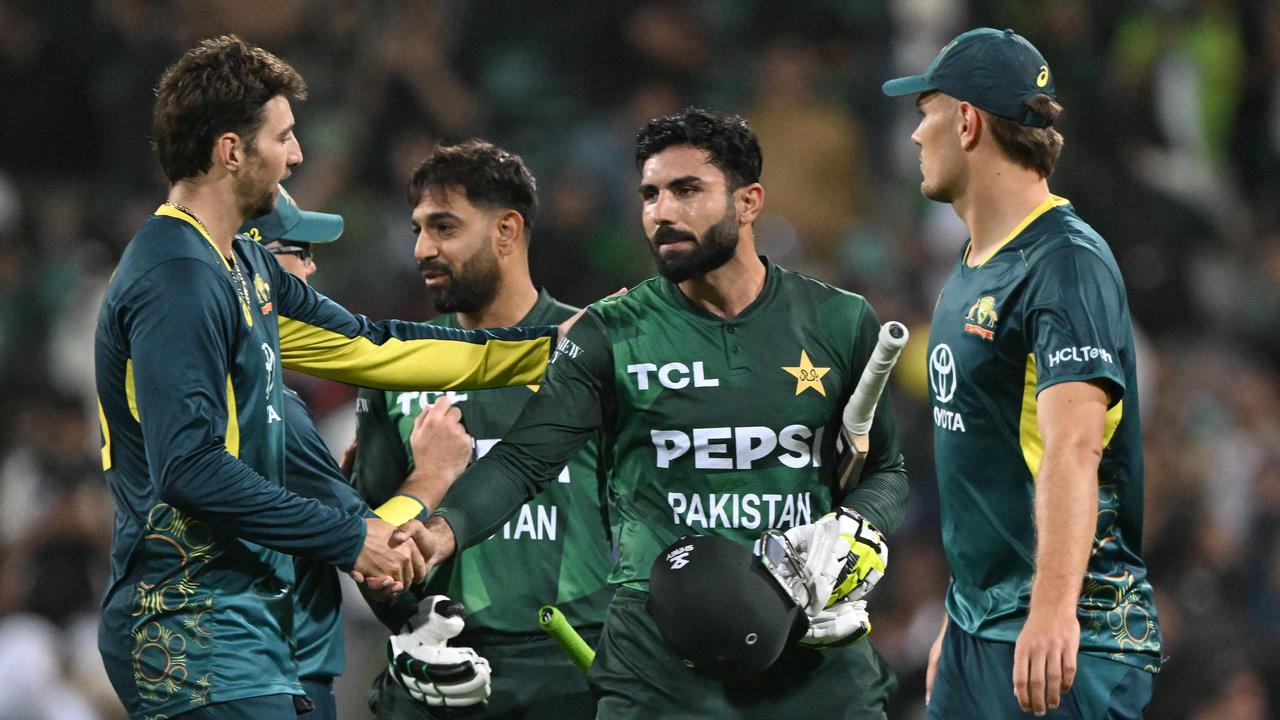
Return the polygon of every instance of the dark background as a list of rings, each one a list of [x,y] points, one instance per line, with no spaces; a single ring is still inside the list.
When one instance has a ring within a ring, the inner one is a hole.
[[[966,235],[950,208],[921,199],[911,99],[885,99],[878,87],[887,78],[920,71],[947,40],[973,25],[1012,26],[1039,46],[1056,73],[1067,149],[1051,182],[1111,244],[1124,271],[1139,336],[1147,474],[1145,550],[1168,645],[1150,717],[1260,719],[1280,714],[1276,685],[1280,631],[1280,390],[1276,360],[1280,343],[1280,7],[1264,0],[1085,1],[835,0],[792,4],[764,0],[476,2],[204,2],[5,0],[0,6],[0,555],[0,719],[119,717],[93,643],[114,507],[100,475],[91,335],[105,281],[134,230],[165,197],[165,184],[148,142],[153,85],[164,67],[204,36],[233,32],[280,55],[304,74],[312,97],[293,107],[306,160],[288,186],[303,207],[344,214],[347,234],[319,252],[315,286],[354,310],[378,317],[426,318],[430,311],[414,266],[404,183],[435,142],[481,135],[522,155],[538,178],[543,208],[531,250],[535,279],[563,300],[581,304],[652,274],[642,231],[630,143],[643,120],[693,103],[743,114],[764,144],[766,212],[757,224],[761,247],[772,259],[870,297],[880,315],[911,324],[916,338],[895,378],[895,400],[912,483],[908,520],[892,538],[890,573],[872,598],[873,640],[899,674],[902,689],[890,717],[919,717],[926,653],[939,625],[947,572],[941,556],[923,352],[932,302]],[[384,636],[356,602],[348,617],[348,674],[339,688],[344,717],[359,717],[369,677],[377,672]],[[294,378],[339,450],[351,435],[353,390],[343,385]]]

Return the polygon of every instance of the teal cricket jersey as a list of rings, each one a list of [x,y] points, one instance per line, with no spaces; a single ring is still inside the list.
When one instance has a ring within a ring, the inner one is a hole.
[[[428,582],[423,595],[443,594],[462,602],[468,614],[465,634],[490,632],[540,634],[538,611],[543,605],[556,604],[575,627],[601,626],[610,595],[606,580],[610,565],[610,547],[600,510],[600,483],[597,474],[597,443],[593,439],[560,470],[545,492],[525,504],[493,536],[442,564]],[[376,507],[393,496],[413,468],[410,437],[415,419],[443,393],[361,390],[357,403],[357,455],[351,479],[362,496]],[[475,456],[483,457],[509,430],[522,408],[538,390],[538,385],[445,394],[462,412],[463,423],[476,442]],[[556,301],[542,289],[535,304],[518,325],[559,324],[577,311]],[[400,606],[398,613],[379,606],[379,615],[395,632],[416,608]],[[457,327],[457,317],[449,313],[434,320],[445,327]]]
[[[293,626],[294,658],[299,679],[331,679],[342,675],[345,666],[342,624],[342,596],[337,571],[329,564],[303,557],[294,557],[295,570]],[[319,433],[309,410],[297,393],[285,386],[284,391],[285,452],[285,486],[291,491],[304,497],[314,498],[327,505],[361,517],[373,517],[372,511],[348,483]]]
[[[1044,451],[1036,416],[1036,394],[1055,383],[1075,381],[1097,382],[1108,391],[1111,402],[1099,471],[1099,497],[1096,533],[1078,607],[1082,630],[1080,650],[1155,671],[1160,665],[1161,643],[1156,611],[1141,552],[1143,493],[1142,440],[1131,320],[1121,273],[1107,244],[1062,198],[1052,197],[1029,215],[990,260],[970,268],[961,257],[939,296],[931,328],[928,360],[944,547],[953,576],[946,603],[950,619],[969,633],[988,640],[1015,642],[1028,613],[1036,544],[1034,517],[1035,480]]]
[[[885,533],[896,529],[903,516],[908,484],[896,437],[891,403],[887,396],[878,404],[862,478],[844,493],[835,493],[836,443],[842,409],[872,351],[880,325],[866,300],[764,261],[768,275],[760,296],[735,319],[720,319],[691,303],[675,284],[661,278],[648,279],[624,295],[594,303],[558,347],[541,391],[533,397],[504,441],[466,472],[450,491],[437,513],[450,523],[461,548],[473,545],[502,524],[514,509],[551,481],[567,458],[601,428],[608,481],[608,507],[620,555],[609,580],[646,591],[651,563],[665,546],[686,534],[716,534],[749,545],[767,528],[782,529],[813,522],[838,503],[858,509]]]
[[[363,519],[285,489],[282,366],[330,378],[377,386],[461,388],[539,382],[555,328],[532,328],[471,333],[397,321],[374,322],[351,314],[279,268],[271,254],[254,242],[234,239],[232,259],[225,258],[193,218],[165,204],[133,237],[113,275],[100,313],[95,342],[103,468],[116,504],[110,577],[104,598],[99,644],[109,676],[131,717],[156,718],[175,715],[209,703],[277,693],[302,694],[288,639],[292,631],[293,554],[349,568],[363,543]]]

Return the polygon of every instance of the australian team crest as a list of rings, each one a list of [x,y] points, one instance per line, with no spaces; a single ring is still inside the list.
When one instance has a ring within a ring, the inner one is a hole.
[[[998,319],[996,308],[996,299],[992,296],[986,295],[979,298],[970,308],[965,317],[967,321],[964,326],[964,331],[978,336],[989,341],[993,340],[994,332]]]
[[[265,315],[271,312],[273,305],[270,299],[270,286],[259,274],[255,273],[253,283],[258,301],[260,305],[261,312]]]

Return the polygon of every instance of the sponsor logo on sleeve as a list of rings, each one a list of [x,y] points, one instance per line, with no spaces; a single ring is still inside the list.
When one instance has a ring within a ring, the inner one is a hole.
[[[581,347],[577,345],[566,337],[560,339],[556,347],[556,350],[551,359],[549,364],[554,364],[562,356],[566,356],[570,359],[576,359],[582,352]]]
[[[1064,362],[1085,362],[1099,359],[1108,364],[1114,364],[1112,353],[1104,349],[1091,346],[1064,347],[1051,352],[1048,357],[1048,367],[1052,368]]]

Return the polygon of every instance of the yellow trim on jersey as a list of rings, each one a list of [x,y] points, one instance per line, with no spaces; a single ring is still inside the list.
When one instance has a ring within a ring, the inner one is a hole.
[[[112,465],[111,452],[111,440],[109,427],[105,416],[105,412],[99,397],[98,402],[98,411],[103,442],[101,450],[102,466],[104,471],[110,470]]]
[[[222,260],[229,272],[231,269],[230,263],[199,222],[194,218],[188,214],[168,204],[163,204],[155,211],[155,215],[175,218],[186,222],[199,232],[202,237],[213,247],[218,257]]]
[[[196,229],[214,250],[218,258],[222,261],[228,272],[233,272],[230,262],[196,219],[190,215],[168,204],[163,204],[156,210],[155,215],[175,218],[186,222]],[[247,324],[252,327],[254,323],[253,316],[248,305],[237,290],[236,294],[238,298]]]
[[[238,420],[238,412],[232,378],[228,373],[227,379],[226,392],[228,411],[228,418],[225,439],[225,444],[229,453],[235,457],[239,457],[240,439]]]
[[[1043,460],[1044,444],[1038,425],[1037,400],[1036,391],[1038,377],[1037,366],[1034,354],[1029,354],[1026,366],[1019,431],[1019,440],[1024,458],[1034,480],[1037,476]],[[1108,446],[1123,416],[1123,399],[1107,410],[1103,438],[1103,449]]]
[[[140,423],[140,416],[137,405],[136,396],[136,389],[132,362],[131,359],[127,359],[125,369],[125,391],[127,403],[130,413],[134,420]]]
[[[383,520],[393,525],[402,525],[407,522],[414,519],[425,510],[425,506],[415,498],[402,494],[394,496],[374,510],[375,514]]]
[[[387,390],[420,390],[479,389],[541,383],[552,346],[552,338],[544,337],[527,340],[490,340],[484,344],[438,339],[403,340],[392,338],[379,345],[364,337],[349,338],[334,331],[285,317],[279,317],[280,359],[284,367],[327,379]]]
[[[1051,194],[1048,199],[1034,209],[1003,239],[996,245],[987,258],[974,267],[981,267],[993,257],[1006,245],[1013,240],[1028,226],[1037,218],[1054,207],[1069,204],[1069,200]],[[972,246],[971,240],[964,250],[962,262],[966,263]]]

